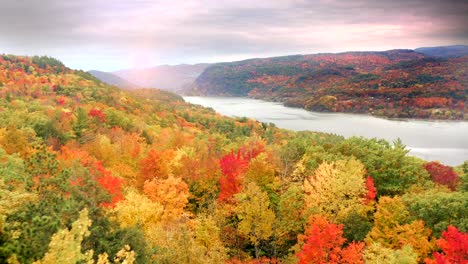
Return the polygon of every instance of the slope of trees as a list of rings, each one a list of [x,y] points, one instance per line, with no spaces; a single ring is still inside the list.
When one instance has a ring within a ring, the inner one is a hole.
[[[316,132],[293,132],[245,118],[227,118],[203,107],[187,104],[177,95],[157,90],[141,90],[123,91],[98,81],[86,73],[69,69],[54,59],[21,57],[2,55],[0,59],[0,263],[251,263],[466,263],[467,251],[466,237],[468,218],[466,200],[468,163],[456,168],[411,157],[401,142],[389,143],[379,139],[348,138]]]
[[[286,105],[300,107],[313,111],[330,112],[370,113],[374,115],[395,118],[466,119],[466,88],[468,84],[467,74],[468,57],[434,58],[409,50],[391,50],[383,52],[351,52],[332,54],[303,55],[246,60],[238,62],[214,64],[207,68],[198,78],[192,88],[192,93],[210,95],[247,96],[266,100],[281,101]]]

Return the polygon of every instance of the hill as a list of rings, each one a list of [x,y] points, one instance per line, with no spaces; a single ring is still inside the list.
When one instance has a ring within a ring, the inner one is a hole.
[[[93,70],[89,71],[88,72],[88,73],[105,83],[116,86],[123,89],[134,89],[139,88],[137,85],[130,82],[120,77],[110,73],[101,71]]]
[[[196,80],[190,91],[193,94],[239,96],[248,96],[256,98],[283,102],[287,105],[301,107],[313,111],[336,112],[369,113],[379,116],[402,118],[466,119],[465,109],[468,63],[468,57],[450,58],[435,58],[410,50],[391,50],[382,52],[349,52],[333,54],[300,55],[248,60],[236,62],[215,64],[208,67]]]
[[[191,85],[195,80],[209,65],[205,63],[203,64],[199,64],[191,65],[187,64],[177,65],[165,65],[148,68],[121,70],[111,73],[136,84],[141,87],[150,88],[156,88],[176,92],[181,92]]]
[[[321,133],[288,131],[245,118],[226,118],[209,109],[185,103],[179,95],[155,89],[121,90],[100,81],[87,72],[71,70],[54,58],[0,55],[0,263],[112,263],[168,263],[328,263],[331,257],[338,263],[375,263],[381,260],[413,263],[439,260],[456,264],[466,256],[468,163],[456,168],[411,157],[402,142],[389,143],[379,139],[349,138]]]
[[[422,53],[428,56],[447,58],[459,57],[468,56],[468,45],[454,45],[452,46],[428,47],[424,47],[415,49],[416,52]]]

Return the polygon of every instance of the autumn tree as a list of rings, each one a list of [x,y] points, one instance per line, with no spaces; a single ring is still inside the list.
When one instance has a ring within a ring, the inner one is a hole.
[[[140,226],[146,233],[160,223],[163,217],[163,207],[160,203],[151,201],[149,198],[135,190],[130,189],[125,196],[125,199],[118,202],[113,210],[115,214],[116,219],[121,227],[125,228],[135,226]]]
[[[300,239],[304,243],[301,249],[302,250],[296,254],[299,258],[299,263],[303,264],[310,263],[351,263],[355,264],[359,263],[363,263],[362,252],[364,247],[364,243],[352,243],[345,247],[344,246],[346,239],[342,237],[342,225],[338,225],[330,223],[323,216],[311,216],[304,235]]]
[[[291,184],[285,192],[280,196],[276,211],[277,217],[274,226],[274,237],[277,248],[278,254],[286,254],[291,247],[297,243],[297,235],[303,232],[304,225],[307,220],[304,211],[304,191],[301,184]]]
[[[392,249],[384,247],[378,243],[373,243],[367,246],[364,251],[363,255],[365,263],[396,264],[394,263],[405,264],[418,264],[418,255],[414,251],[410,245],[405,245],[400,249]]]
[[[365,213],[366,209],[363,203],[363,199],[366,195],[366,189],[364,176],[366,171],[362,163],[354,159],[342,160],[330,163],[322,163],[304,182],[304,190],[305,194],[304,198],[306,207],[310,210],[319,214],[323,214],[334,221],[342,221],[346,216],[352,212],[356,212]]]
[[[418,259],[424,259],[428,254],[432,248],[432,244],[430,240],[431,230],[426,228],[423,221],[419,220],[412,221],[404,203],[400,197],[396,197],[392,198],[383,196],[379,200],[377,207],[377,211],[374,216],[375,218],[374,225],[365,240],[368,245],[375,243],[379,243],[384,247],[392,249],[400,249],[405,245],[411,245],[414,250],[418,255]]]
[[[83,209],[80,213],[78,218],[72,225],[70,230],[65,229],[61,230],[54,234],[49,244],[49,250],[41,260],[34,262],[34,264],[43,264],[66,263],[77,263],[79,262],[92,263],[93,251],[91,250],[82,253],[81,244],[84,238],[90,235],[89,228],[91,226],[91,222],[88,217],[88,209]]]
[[[424,163],[424,168],[428,171],[431,176],[432,180],[437,183],[440,184],[444,185],[448,187],[452,190],[454,190],[458,187],[459,177],[451,167],[441,164],[437,162],[433,161],[434,162],[429,162],[425,164]]]
[[[187,184],[181,179],[175,177],[171,175],[166,179],[161,179],[155,178],[150,181],[146,181],[143,188],[144,192],[153,202],[157,202],[162,205],[163,209],[163,218],[169,220],[173,220],[180,216],[184,213],[184,208],[188,202],[189,192]]]
[[[275,220],[275,215],[270,206],[270,201],[268,195],[263,191],[253,182],[250,182],[243,191],[235,196],[235,198],[238,204],[235,210],[239,220],[238,229],[241,234],[248,238],[250,242],[254,245],[255,251],[255,257],[258,258],[261,252],[260,242],[269,239],[273,233],[273,223]]]
[[[426,264],[436,264],[455,263],[459,263],[464,264],[468,263],[468,234],[460,231],[456,227],[449,225],[447,230],[442,233],[442,237],[437,241],[437,245],[441,250],[443,252],[434,252],[433,254],[434,260],[426,259]]]
[[[163,179],[169,177],[169,170],[166,163],[162,152],[153,149],[148,152],[147,157],[141,160],[140,165],[140,172],[137,181],[137,186],[142,188],[145,182],[146,181],[150,181],[155,178],[161,178]]]
[[[248,164],[248,160],[244,159],[239,150],[236,156],[233,152],[226,155],[219,160],[219,163],[222,171],[222,175],[219,180],[220,188],[220,193],[218,199],[220,201],[226,201],[231,199],[233,195],[239,193],[241,190],[242,178],[242,174],[246,171]]]

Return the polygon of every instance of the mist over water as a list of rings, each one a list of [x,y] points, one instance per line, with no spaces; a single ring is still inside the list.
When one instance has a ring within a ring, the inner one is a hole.
[[[262,122],[273,123],[278,127],[299,131],[306,130],[333,133],[347,137],[356,136],[362,136],[368,138],[382,138],[392,142],[399,137],[410,150],[410,154],[427,160],[437,160],[452,166],[461,164],[468,159],[468,122],[458,121],[436,121],[414,120],[390,120],[367,115],[334,113],[322,113],[312,112],[297,108],[286,107],[279,103],[239,97],[183,97],[188,102],[212,108],[216,111],[224,115],[235,117],[249,117]]]

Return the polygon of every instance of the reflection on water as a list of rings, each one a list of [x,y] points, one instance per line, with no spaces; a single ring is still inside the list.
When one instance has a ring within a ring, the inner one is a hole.
[[[468,159],[468,122],[446,121],[400,120],[391,120],[373,117],[368,115],[333,113],[324,113],[310,112],[303,109],[286,107],[279,103],[265,101],[246,98],[232,97],[183,97],[188,102],[210,107],[220,113],[228,116],[245,117],[253,118],[262,122],[270,122],[279,127],[298,131],[303,130],[319,131],[338,134],[346,137],[358,136],[383,138],[390,141],[400,138],[411,150],[411,154],[427,160],[438,160],[450,165],[457,165]]]

